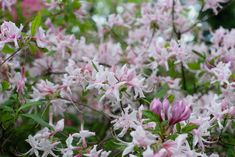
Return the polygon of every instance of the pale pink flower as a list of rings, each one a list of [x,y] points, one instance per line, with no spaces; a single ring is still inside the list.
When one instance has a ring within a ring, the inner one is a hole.
[[[35,36],[38,47],[43,48],[45,48],[47,46],[48,42],[47,38],[45,34],[45,31],[41,28],[43,27],[39,27]]]
[[[212,41],[218,48],[222,43],[223,41],[226,34],[227,34],[227,30],[222,27],[221,27],[215,31],[212,35],[213,35],[212,40]]]
[[[229,77],[230,77],[232,73],[230,69],[231,64],[230,62],[228,63],[218,62],[220,63],[216,64],[217,65],[208,71],[211,72],[216,76],[216,79],[213,81],[211,82],[214,83],[215,81],[219,81],[222,86],[224,83],[229,84]]]
[[[10,11],[12,11],[12,6],[18,1],[16,0],[0,0],[1,4],[2,4],[2,8],[3,10],[8,9]]]
[[[147,132],[149,131],[144,130],[142,126],[137,126],[136,130],[131,132],[130,135],[132,136],[133,140],[133,144],[138,145],[140,147],[146,147],[151,145],[156,142],[156,140],[157,136],[152,134],[153,133]]]
[[[222,8],[221,3],[224,3],[228,1],[226,0],[205,0],[205,5],[203,9],[204,11],[208,9],[212,9],[215,14],[218,14],[218,8],[221,9]]]
[[[31,87],[33,88],[33,93],[30,95],[35,99],[33,100],[37,100],[47,97],[45,96],[51,95],[53,94],[61,88],[59,85],[55,85],[55,84],[47,80],[46,81],[42,80],[38,83],[37,83],[35,87]]]
[[[2,25],[1,25],[0,42],[0,47],[1,47],[5,46],[3,45],[10,42],[14,42],[16,48],[20,47],[19,46],[17,41],[21,36],[21,32],[23,28],[22,24],[19,29],[15,24],[16,23],[14,23],[10,21],[8,22],[4,21]]]
[[[132,110],[132,112],[130,106],[129,106],[123,110],[126,112],[124,114],[123,111],[121,116],[114,117],[117,118],[110,123],[115,123],[113,124],[114,130],[122,129],[122,130],[118,135],[119,137],[123,137],[127,132],[129,128],[136,128],[138,123],[140,122],[138,121],[137,116],[138,112],[136,110]]]
[[[113,28],[111,27],[115,26],[123,26],[128,27],[128,26],[124,21],[120,15],[116,14],[113,14],[109,15],[107,23],[108,23],[109,27]]]

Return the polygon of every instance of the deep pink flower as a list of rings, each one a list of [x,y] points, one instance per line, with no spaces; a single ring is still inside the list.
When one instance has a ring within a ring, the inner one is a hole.
[[[174,103],[174,105],[172,106],[172,110],[170,111],[172,111],[170,120],[170,124],[172,125],[178,123],[178,122],[183,121],[188,119],[191,113],[191,111],[189,107],[182,101],[181,101]]]
[[[154,99],[150,105],[150,110],[154,112],[155,113],[160,116],[160,120],[169,120],[171,126],[181,121],[187,120],[189,117],[191,113],[191,111],[189,107],[182,101],[179,101],[173,104],[173,106],[171,106],[170,107],[169,102],[166,98],[162,103],[159,99]]]
[[[42,1],[40,0],[23,0],[22,5],[23,14],[25,17],[29,17],[34,13],[42,9],[43,7]]]
[[[150,106],[150,110],[157,114],[157,115],[161,116],[161,111],[163,107],[162,108],[162,104],[160,100],[159,99],[155,99],[151,102]]]
[[[159,115],[161,120],[167,120],[168,118],[169,102],[167,99],[164,99],[162,103],[159,99],[154,99],[150,105],[150,110],[157,114],[158,115]]]

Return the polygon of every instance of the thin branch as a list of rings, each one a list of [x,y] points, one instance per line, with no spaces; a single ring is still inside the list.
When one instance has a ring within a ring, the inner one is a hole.
[[[182,77],[183,89],[186,90],[187,89],[186,80],[184,66],[182,62],[181,63],[181,71]]]
[[[5,63],[10,60],[19,52],[21,52],[19,51],[23,49],[22,48],[18,48],[15,52],[5,59],[0,65],[0,67]]]
[[[172,38],[174,35],[174,33],[177,37],[177,39],[180,39],[181,34],[178,32],[177,31],[175,24],[175,4],[176,6],[175,0],[173,0],[172,3],[173,3],[172,6],[172,13],[171,11],[172,17],[171,15],[172,19],[172,27],[173,29],[172,34]]]

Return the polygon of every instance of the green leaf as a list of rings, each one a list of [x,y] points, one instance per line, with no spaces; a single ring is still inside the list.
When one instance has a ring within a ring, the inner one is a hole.
[[[10,47],[9,45],[5,44],[2,50],[2,53],[7,54],[11,54],[15,52],[14,48]]]
[[[147,118],[152,121],[155,122],[159,123],[160,121],[160,117],[156,114],[153,112],[149,110],[145,110],[143,111],[143,115],[146,119]]]
[[[175,97],[174,95],[169,95],[167,98],[170,103],[172,103],[174,101]]]
[[[192,50],[192,52],[204,60],[206,59],[206,56],[201,54],[202,53],[195,51],[197,50]]]
[[[80,2],[78,1],[73,1],[72,6],[74,10],[78,10],[81,6]]]
[[[143,104],[141,103],[146,104],[150,105],[152,103],[146,98],[141,97],[141,98],[138,99],[142,102],[139,103]]]
[[[37,47],[35,43],[32,42],[28,45],[30,50],[34,55],[36,53],[37,49]]]
[[[0,119],[0,123],[1,123],[3,128],[6,129],[12,126],[13,126],[15,121],[14,120],[14,114],[13,114],[10,112],[4,112],[6,113],[1,113]]]
[[[176,129],[179,134],[181,130],[181,126],[180,123],[177,123],[176,125]]]
[[[125,149],[125,145],[121,144],[120,142],[115,139],[109,139],[104,143],[103,147],[104,145],[104,149],[109,150],[124,150]]]
[[[199,127],[195,124],[190,123],[188,124],[183,128],[182,129],[182,133],[188,133],[195,129],[196,129]]]
[[[8,81],[4,80],[1,82],[2,91],[5,91],[9,89],[10,87],[10,83]]]
[[[39,106],[45,103],[41,101],[37,101],[35,102],[30,102],[25,104],[20,107],[17,111],[18,112],[25,109],[35,106]]]
[[[14,109],[10,107],[5,105],[1,105],[0,108],[2,110],[8,112],[14,112]]]
[[[200,70],[200,63],[194,63],[196,62],[192,63],[188,63],[188,67],[193,70]]]
[[[167,92],[169,87],[167,86],[169,85],[165,84],[155,93],[154,97],[157,98],[164,98]]]
[[[31,31],[31,35],[34,36],[35,35],[37,30],[39,27],[41,23],[41,14],[39,11],[37,15],[32,22]]]
[[[52,128],[52,127],[39,116],[35,114],[24,114],[20,115],[23,116],[27,118],[29,118],[41,125],[45,127]]]
[[[99,72],[98,68],[97,67],[93,61],[92,62],[92,66],[94,67],[97,72]]]

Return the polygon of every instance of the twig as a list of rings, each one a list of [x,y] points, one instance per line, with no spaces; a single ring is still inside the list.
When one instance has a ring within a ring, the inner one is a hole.
[[[0,65],[0,67],[9,60],[13,58],[18,52],[21,52],[19,51],[23,48],[18,48],[15,52],[5,59]]]
[[[181,72],[182,76],[183,88],[185,91],[187,88],[186,83],[186,79],[185,75],[184,66],[182,62],[181,63]]]
[[[171,11],[172,17],[172,27],[173,29],[172,34],[172,38],[174,35],[174,33],[177,37],[177,39],[180,39],[181,34],[178,32],[177,31],[175,24],[175,0],[173,0],[172,3],[173,3],[172,6],[172,13]]]

